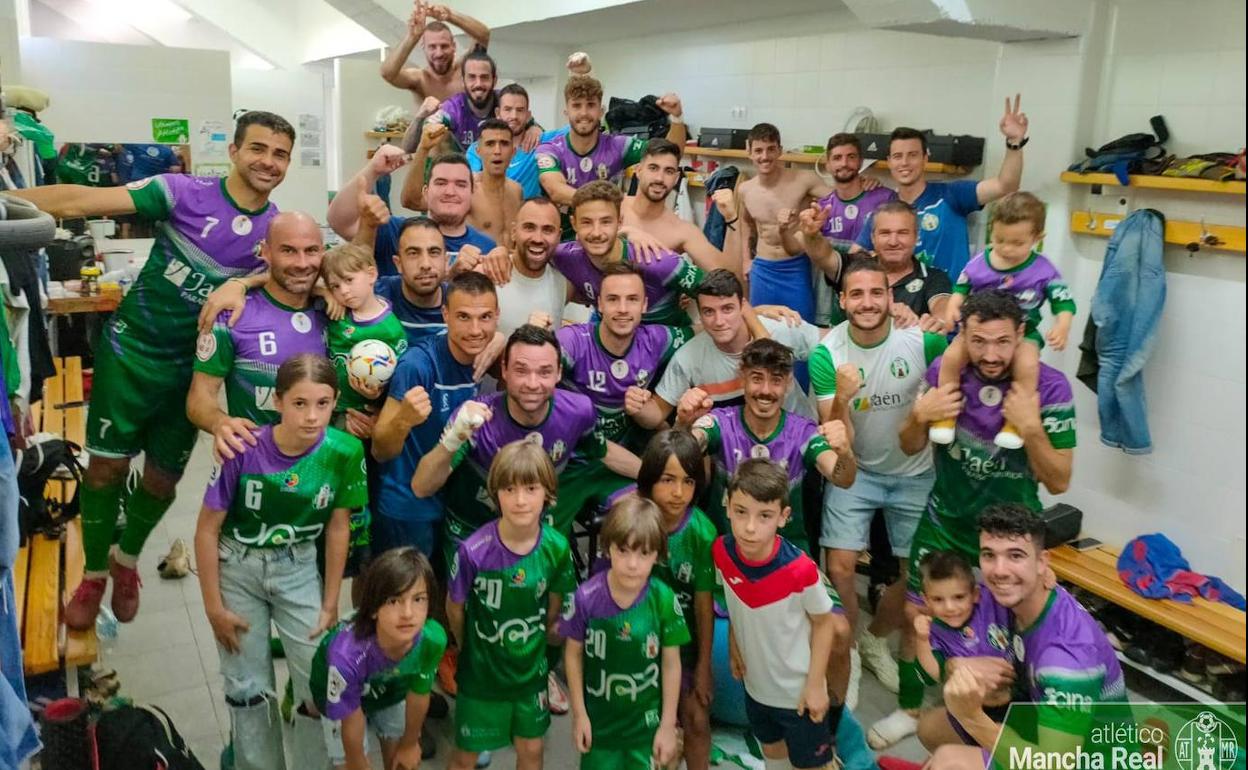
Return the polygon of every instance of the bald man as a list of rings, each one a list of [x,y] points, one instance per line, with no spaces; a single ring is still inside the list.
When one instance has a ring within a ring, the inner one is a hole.
[[[65,610],[66,624],[75,629],[92,629],[110,574],[114,581],[112,608],[119,621],[128,622],[137,614],[139,602],[137,559],[145,540],[170,504],[197,437],[185,412],[196,343],[197,317],[207,305],[209,319],[216,317],[210,295],[228,281],[234,293],[241,293],[242,282],[265,268],[256,250],[277,210],[268,197],[285,176],[295,138],[292,125],[274,113],[252,111],[239,117],[228,153],[233,165],[226,179],[169,174],[139,180],[124,187],[100,188],[54,184],[16,192],[56,218],[134,214],[161,225],[145,266],[106,328],[97,347],[86,443],[91,456],[81,494],[86,575]],[[124,486],[132,458],[141,452],[145,455],[142,482],[126,501],[127,525],[117,549],[110,553]]]

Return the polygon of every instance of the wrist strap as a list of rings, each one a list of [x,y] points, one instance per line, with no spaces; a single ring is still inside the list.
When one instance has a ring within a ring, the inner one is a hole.
[[[669,114],[668,118],[670,124],[684,124],[683,116],[677,116]]]
[[[457,453],[464,442],[464,439],[460,438],[453,429],[452,425],[448,425],[444,430],[439,443],[453,455]]]

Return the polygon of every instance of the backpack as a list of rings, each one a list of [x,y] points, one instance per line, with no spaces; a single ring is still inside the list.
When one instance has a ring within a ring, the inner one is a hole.
[[[1127,186],[1130,173],[1159,174],[1171,161],[1163,145],[1170,137],[1164,118],[1158,114],[1149,120],[1155,134],[1135,133],[1122,136],[1096,149],[1085,148],[1086,158],[1070,166],[1068,170],[1081,173],[1108,172],[1116,175],[1119,183]]]
[[[197,759],[164,711],[154,706],[123,706],[101,714],[94,728],[94,738],[99,770],[206,770],[201,762]]]
[[[79,514],[79,494],[83,479],[83,470],[76,457],[81,448],[58,437],[46,433],[33,436],[25,449],[18,452],[15,459],[19,496],[19,530],[21,541],[25,542],[33,533],[38,532],[52,538],[59,537],[63,525]],[[47,484],[53,477],[76,481],[75,488],[71,498],[63,502],[50,499],[46,496]]]
[[[657,106],[658,96],[647,95],[636,101],[612,97],[604,119],[609,130],[614,133],[643,136],[649,138],[663,138],[670,128],[669,116]]]

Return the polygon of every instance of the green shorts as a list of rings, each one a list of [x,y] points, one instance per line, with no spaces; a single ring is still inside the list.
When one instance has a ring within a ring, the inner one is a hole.
[[[635,481],[618,475],[608,469],[601,460],[570,463],[558,477],[558,495],[556,504],[549,512],[554,527],[563,535],[570,537],[573,522],[584,515],[588,519],[592,519],[594,511],[607,508],[619,498],[635,490]]]
[[[455,746],[464,751],[477,753],[494,750],[511,745],[515,738],[543,738],[549,727],[551,719],[544,686],[539,692],[511,700],[488,700],[469,697],[460,692],[455,699]]]
[[[97,344],[90,404],[88,409],[86,446],[91,453],[110,458],[128,458],[143,452],[149,461],[167,472],[180,476],[188,461],[197,438],[197,428],[187,419],[186,406],[192,371],[190,357],[183,363],[165,360],[145,359],[133,353],[120,354],[114,349],[110,334],[106,330]]]
[[[581,770],[650,770],[654,767],[652,759],[653,750],[652,746],[629,748],[595,748],[591,746],[591,750],[581,756],[580,766]]]
[[[930,510],[925,510],[921,518],[912,540],[907,572],[907,588],[911,599],[921,602],[922,581],[918,564],[927,553],[938,550],[952,551],[961,554],[972,565],[978,565],[979,553],[979,544],[977,535],[970,541],[961,541],[955,535],[953,530],[942,527],[933,520]]]

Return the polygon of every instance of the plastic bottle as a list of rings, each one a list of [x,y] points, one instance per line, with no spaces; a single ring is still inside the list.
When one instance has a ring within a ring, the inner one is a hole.
[[[96,619],[96,632],[102,654],[107,654],[113,652],[118,636],[118,621],[109,607],[102,605]]]

